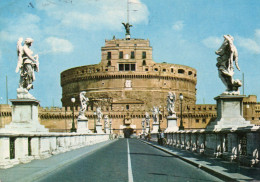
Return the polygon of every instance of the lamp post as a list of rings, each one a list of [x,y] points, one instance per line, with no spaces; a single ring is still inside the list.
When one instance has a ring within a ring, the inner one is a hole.
[[[96,114],[97,114],[94,110],[94,133],[97,133],[96,128]]]
[[[180,107],[181,114],[180,112],[181,116],[180,123],[179,130],[184,130],[183,122],[182,117],[182,107],[183,95],[181,92],[179,96],[180,102],[181,107],[180,105],[181,109]]]
[[[75,98],[71,98],[71,101],[73,105],[72,110],[72,116],[73,114],[72,119],[72,125],[71,132],[75,132],[78,130],[75,128],[74,115],[74,108]]]
[[[110,125],[110,134],[112,134],[111,128],[112,126],[112,120],[111,118],[109,123]]]

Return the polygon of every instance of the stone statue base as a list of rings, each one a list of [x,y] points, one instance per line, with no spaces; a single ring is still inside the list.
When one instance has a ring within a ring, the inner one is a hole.
[[[85,116],[85,118],[80,117],[82,118],[78,118],[77,121],[77,125],[78,129],[77,127],[77,133],[92,133],[88,128],[88,120]]]
[[[103,134],[104,133],[102,129],[102,124],[101,123],[97,123],[96,126],[96,132],[99,133]]]
[[[36,100],[28,91],[27,89],[23,88],[21,88],[21,87],[17,89],[17,99],[32,99]]]
[[[241,127],[254,126],[249,122],[251,121],[246,121],[243,117],[243,100],[244,96],[240,95],[221,95],[215,98],[214,98],[217,102],[217,119],[209,124],[206,129],[207,130],[218,130],[225,129],[229,128],[236,129],[239,127]]]
[[[109,127],[105,127],[104,131],[105,129],[105,133],[110,134],[110,128]]]
[[[148,134],[150,129],[149,125],[148,127],[147,125],[145,132],[146,133]]]
[[[49,132],[49,130],[39,123],[38,118],[38,111],[39,101],[34,99],[13,99],[9,101],[13,102],[12,103],[12,122],[8,125],[5,126],[5,128],[0,129],[1,134],[2,133],[18,133],[39,132]]]
[[[179,130],[179,127],[177,125],[177,120],[176,113],[171,114],[173,115],[167,117],[167,127],[165,131],[165,133],[167,133],[174,132]]]
[[[153,131],[152,129],[151,133],[158,133],[159,127],[159,123],[153,123]]]

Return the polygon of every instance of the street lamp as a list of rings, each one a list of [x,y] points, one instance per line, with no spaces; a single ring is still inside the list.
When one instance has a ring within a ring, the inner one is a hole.
[[[96,114],[97,114],[94,110],[94,133],[97,133],[96,128]]]
[[[72,115],[73,120],[72,121],[72,125],[71,132],[75,132],[78,130],[75,128],[74,115],[74,108],[75,98],[71,98],[71,101],[73,105],[72,109],[72,113],[73,117]]]
[[[112,124],[112,120],[111,118],[109,124],[110,122],[110,134],[112,134],[111,128]]]
[[[181,109],[180,107],[181,114],[180,112],[181,117],[180,122],[179,130],[184,130],[183,122],[182,117],[182,107],[183,95],[181,92],[179,96],[180,102],[181,107],[180,105]]]

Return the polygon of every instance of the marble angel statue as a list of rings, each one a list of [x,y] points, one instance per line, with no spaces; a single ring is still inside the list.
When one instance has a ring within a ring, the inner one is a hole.
[[[239,89],[242,85],[241,81],[237,79],[238,80],[233,80],[234,70],[234,62],[236,67],[240,72],[240,69],[238,65],[238,53],[236,48],[233,43],[234,39],[231,35],[224,35],[224,41],[219,49],[218,49],[215,53],[220,56],[217,58],[217,62],[216,66],[218,67],[219,76],[222,81],[226,87],[227,88],[225,92],[222,94],[234,95],[238,95],[239,93]]]
[[[101,123],[102,117],[103,117],[103,113],[101,111],[101,107],[98,107],[97,110],[97,123]]]
[[[167,107],[168,113],[170,116],[174,114],[176,112],[174,110],[175,106],[176,94],[173,92],[169,92],[167,98]]]
[[[80,109],[78,118],[81,119],[87,119],[86,115],[85,117],[85,112],[87,108],[87,104],[89,100],[87,97],[85,97],[86,92],[85,91],[81,91],[83,92],[80,92],[80,96],[78,97],[80,97],[81,109]]]
[[[24,46],[23,44],[22,46],[23,38],[19,38],[19,39],[17,42],[17,48],[18,60],[16,70],[17,73],[20,69],[20,76],[19,87],[20,89],[24,89],[28,92],[31,89],[33,89],[33,84],[32,84],[35,79],[35,71],[38,72],[39,70],[39,64],[38,55],[33,55],[33,51],[30,48],[33,42],[33,39],[29,38],[26,38],[24,42]]]

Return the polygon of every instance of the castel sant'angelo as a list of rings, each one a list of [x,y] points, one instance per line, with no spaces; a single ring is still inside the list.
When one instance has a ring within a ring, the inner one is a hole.
[[[105,40],[105,44],[101,49],[101,60],[99,64],[82,66],[73,68],[66,70],[61,73],[62,101],[62,108],[39,108],[39,122],[52,131],[70,131],[72,124],[72,106],[71,98],[75,98],[74,110],[75,122],[78,115],[80,107],[80,101],[79,96],[80,92],[85,91],[89,100],[85,114],[88,119],[88,128],[93,131],[97,118],[96,112],[98,107],[100,107],[104,117],[106,114],[112,124],[111,129],[113,133],[122,134],[126,132],[134,133],[138,134],[142,132],[142,121],[148,112],[151,118],[150,125],[151,130],[153,125],[152,110],[154,106],[158,107],[161,113],[159,116],[160,126],[163,131],[167,126],[167,120],[168,112],[166,108],[168,92],[175,92],[176,96],[175,107],[177,118],[177,125],[180,126],[180,102],[179,95],[183,93],[182,110],[182,114],[183,124],[185,129],[197,129],[205,128],[211,120],[216,118],[216,104],[196,104],[196,93],[197,73],[196,69],[184,65],[172,64],[164,62],[158,63],[153,60],[152,49],[149,40],[133,38],[130,37],[130,27],[126,28],[126,36],[122,39]],[[260,114],[260,104],[256,102],[256,96],[251,95],[243,99],[244,106],[243,111],[245,119],[250,121],[254,124],[259,124]],[[0,107],[0,128],[11,122],[11,106],[3,104]],[[104,130],[104,119],[101,121]]]

